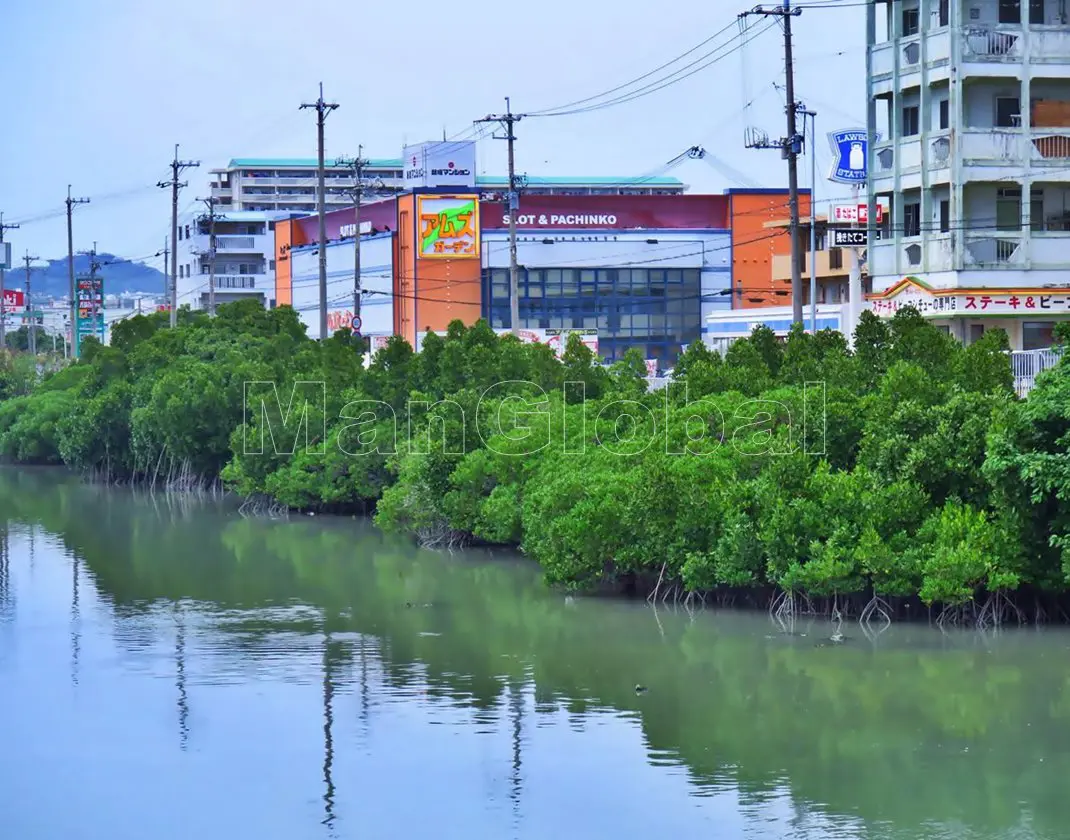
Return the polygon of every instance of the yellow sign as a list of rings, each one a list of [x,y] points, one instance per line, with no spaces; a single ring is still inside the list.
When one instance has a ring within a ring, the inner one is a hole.
[[[475,195],[437,195],[418,197],[418,253],[421,258],[448,259],[479,259],[480,253],[479,198]]]

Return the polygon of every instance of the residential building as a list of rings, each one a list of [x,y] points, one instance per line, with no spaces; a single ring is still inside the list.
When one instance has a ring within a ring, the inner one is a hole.
[[[888,316],[909,302],[965,343],[996,326],[1007,330],[1013,349],[1034,349],[1051,345],[1055,323],[1070,318],[1070,22],[1066,0],[880,0],[867,6],[869,161],[868,206],[886,200],[891,210],[878,226],[882,239],[870,243],[871,309]]]
[[[317,209],[317,161],[313,159],[267,158],[235,158],[224,168],[212,170],[211,195],[218,200],[221,210],[312,213]],[[525,179],[525,193],[531,195],[620,195],[683,194],[688,187],[676,178],[550,177],[531,176]],[[389,192],[402,189],[405,185],[401,158],[395,159],[369,159],[365,165],[363,180],[367,189]],[[325,205],[329,211],[351,206],[354,180],[352,167],[335,165],[325,165]],[[475,176],[475,187],[482,192],[504,192],[509,184],[507,176]]]
[[[288,218],[295,214],[284,212],[238,211],[217,208],[214,226],[216,240],[214,266],[215,303],[219,304],[252,297],[267,307],[274,306],[275,278],[274,228],[276,220]],[[180,217],[177,247],[178,264],[177,293],[178,307],[188,305],[194,309],[207,309],[209,304],[212,259],[211,254],[211,228],[206,209],[202,207],[198,211]]]

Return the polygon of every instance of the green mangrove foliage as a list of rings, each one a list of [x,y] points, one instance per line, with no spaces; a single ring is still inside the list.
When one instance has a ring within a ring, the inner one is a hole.
[[[762,327],[721,356],[696,343],[681,355],[669,387],[649,393],[643,360],[632,352],[607,369],[575,338],[558,359],[548,347],[497,336],[484,321],[425,336],[420,354],[396,336],[364,367],[362,341],[343,330],[322,343],[309,340],[294,311],[244,302],[221,307],[215,320],[187,312],[173,331],[158,314],[118,324],[110,347],[88,342],[82,360],[35,383],[12,371],[0,377],[0,454],[13,462],[59,464],[118,480],[185,486],[221,483],[257,504],[340,512],[373,511],[383,529],[412,534],[426,545],[488,544],[518,547],[540,564],[548,581],[574,587],[609,586],[674,597],[778,597],[781,610],[816,602],[886,616],[911,598],[943,608],[943,615],[994,623],[1025,605],[1049,613],[1070,582],[1070,369],[1066,361],[1042,375],[1028,400],[1014,397],[1005,333],[993,330],[966,348],[907,308],[887,322],[865,314],[850,347],[839,333],[794,331],[783,343]]]

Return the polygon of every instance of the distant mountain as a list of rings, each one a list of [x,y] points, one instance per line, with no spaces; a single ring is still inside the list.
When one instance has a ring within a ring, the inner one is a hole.
[[[106,295],[127,292],[139,292],[153,294],[165,294],[165,275],[157,269],[140,262],[131,262],[107,253],[97,254],[98,263],[102,264],[99,273],[104,279],[104,291]],[[62,297],[69,293],[68,258],[62,258],[47,261],[47,268],[41,260],[36,262],[31,272],[32,292],[35,298],[40,294],[52,297]],[[25,268],[18,268],[6,272],[5,288],[25,289]],[[88,255],[75,255],[75,274],[88,273],[90,268]]]

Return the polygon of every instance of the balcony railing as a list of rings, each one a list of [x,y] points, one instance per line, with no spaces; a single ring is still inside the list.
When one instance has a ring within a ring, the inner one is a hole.
[[[980,24],[966,27],[963,33],[963,56],[966,61],[1020,62],[1027,59],[1030,63],[1063,62],[1070,58],[1070,34],[1064,26],[1030,26],[1028,41],[1028,55],[1026,51],[1027,41],[1023,27],[1010,24]]]
[[[257,277],[252,275],[242,275],[220,274],[215,276],[215,285],[217,289],[255,289]],[[261,276],[260,280],[264,280],[264,276]]]
[[[1023,262],[1020,245],[1020,235],[1008,232],[1003,234],[968,235],[966,243],[966,263],[972,267],[980,266],[997,267],[1010,267],[1021,266]]]
[[[218,235],[216,238],[216,245],[217,249],[226,250],[252,250],[255,244],[254,237],[250,236],[232,235]]]
[[[1036,377],[1041,372],[1055,366],[1061,357],[1061,350],[1051,348],[1047,349],[1010,352],[1011,362],[1016,393],[1021,397],[1025,398],[1034,386]]]

